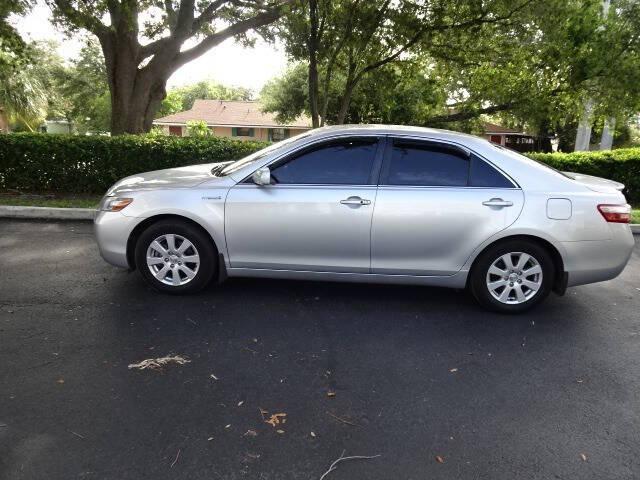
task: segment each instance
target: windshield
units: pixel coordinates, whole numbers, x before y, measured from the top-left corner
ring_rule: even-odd
[[[236,161],[232,163],[224,163],[221,169],[213,168],[211,173],[217,176],[227,176],[265,157],[266,156],[285,148],[291,143],[307,136],[311,134],[311,132],[307,132],[307,133],[295,136],[273,144],[248,156]]]

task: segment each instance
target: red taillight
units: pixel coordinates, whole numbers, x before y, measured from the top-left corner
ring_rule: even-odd
[[[614,223],[630,223],[631,215],[631,208],[629,204],[621,205],[602,204],[597,206],[599,211],[607,222]]]

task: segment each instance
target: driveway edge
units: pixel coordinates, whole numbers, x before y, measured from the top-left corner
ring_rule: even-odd
[[[0,206],[0,218],[15,218],[61,220],[93,220],[96,212],[96,209],[84,208],[63,208],[43,207],[21,206]]]
[[[63,208],[41,207],[19,206],[0,206],[0,218],[24,218],[39,219],[62,220],[93,220],[95,216],[96,210],[88,208]],[[631,229],[634,234],[640,234],[640,224],[631,224]]]

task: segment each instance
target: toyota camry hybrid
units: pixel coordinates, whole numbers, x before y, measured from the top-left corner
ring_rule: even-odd
[[[631,211],[622,193],[623,185],[606,179],[558,171],[480,138],[448,131],[412,127],[365,125],[322,128],[279,142],[238,161],[182,167],[139,174],[121,180],[109,189],[95,218],[95,232],[103,259],[116,266],[138,270],[147,282],[164,293],[189,293],[232,276],[414,284],[468,289],[483,306],[502,312],[521,312],[541,302],[552,291],[562,295],[567,287],[613,279],[623,270],[635,245],[629,225]]]

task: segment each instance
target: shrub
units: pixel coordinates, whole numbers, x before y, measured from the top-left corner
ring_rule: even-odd
[[[186,125],[189,137],[203,137],[212,136],[212,132],[204,121],[188,121]]]
[[[35,192],[102,193],[119,178],[142,172],[201,163],[210,163],[238,159],[267,146],[266,142],[243,141],[220,137],[176,137],[160,135],[107,137],[95,136],[53,135],[23,133],[19,134],[0,135],[0,190],[12,189]],[[527,156],[563,171],[570,171],[607,178],[626,184],[625,193],[629,202],[640,205],[640,147],[602,152],[555,153],[551,154],[533,153]]]
[[[625,194],[628,202],[635,204],[640,204],[640,148],[630,148],[608,151],[581,152],[567,153],[530,153],[526,155],[535,160],[540,161],[562,171],[575,172],[610,179],[625,184]]]
[[[141,172],[201,163],[208,163],[239,159],[269,145],[265,142],[242,141],[219,137],[191,138],[153,135],[139,136],[85,136],[34,134],[32,133],[0,135],[0,188],[36,192],[102,193],[121,178]]]

